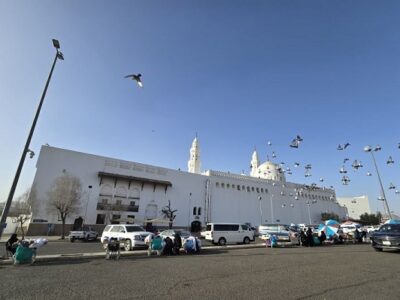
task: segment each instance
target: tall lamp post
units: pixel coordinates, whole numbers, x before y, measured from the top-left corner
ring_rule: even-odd
[[[260,195],[258,198],[259,202],[260,216],[260,225],[264,224],[263,223],[263,219],[262,204],[262,198]]]
[[[86,219],[88,204],[90,200],[90,197],[92,186],[93,185],[89,185],[88,187],[89,191],[88,193],[88,197],[85,209],[84,222],[85,225],[86,223]]]
[[[23,150],[19,164],[7,199],[6,203],[4,207],[0,221],[0,239],[4,229],[6,225],[6,220],[11,204],[18,182],[23,166],[25,158],[27,153],[32,153],[29,147],[41,109],[52,75],[55,65],[58,59],[64,60],[64,57],[60,50],[60,44],[58,40],[52,39],[54,48],[55,46],[56,52],[55,57],[43,92],[35,115],[25,146]]]
[[[375,168],[378,178],[380,184],[381,192],[381,198],[383,198],[384,207],[389,218],[392,219],[392,216],[387,202],[387,198],[386,198],[382,182],[380,175],[373,152],[380,151],[381,149],[381,148],[378,144],[373,150],[372,147],[368,145],[364,147],[364,151],[367,152],[371,153],[372,158],[374,163]]]

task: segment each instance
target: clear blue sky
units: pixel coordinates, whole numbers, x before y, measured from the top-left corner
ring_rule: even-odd
[[[304,183],[318,182],[319,177],[325,177],[324,186],[334,185],[338,196],[368,195],[374,211],[378,205],[379,186],[370,156],[361,150],[367,144],[383,146],[377,158],[391,209],[400,214],[400,196],[387,188],[392,181],[399,189],[400,141],[398,121],[400,109],[400,1],[394,1],[176,1],[0,1],[0,201],[6,200],[28,132],[54,56],[51,38],[59,38],[65,59],[57,64],[31,145],[37,154],[43,144],[127,160],[186,170],[190,144],[197,131],[201,144],[203,168],[240,173],[243,168],[248,173],[252,150],[256,147],[262,160],[274,150],[278,156],[275,161],[290,163],[295,174],[286,177],[289,181]],[[349,167],[350,185],[341,185],[339,170],[345,157],[361,160],[365,167],[356,172]],[[17,192],[21,194],[32,183],[37,156],[31,160],[27,158]],[[140,89],[122,76],[142,72],[144,88]],[[294,161],[313,164],[312,177],[304,178],[304,168],[294,169]],[[299,149],[291,149],[288,145],[298,133],[305,139]],[[336,151],[337,144],[352,143],[346,151]],[[387,167],[386,160],[391,154],[396,164]],[[365,175],[367,171],[374,173],[370,178]],[[274,146],[266,147],[269,139]]]

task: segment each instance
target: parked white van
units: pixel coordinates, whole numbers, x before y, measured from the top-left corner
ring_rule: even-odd
[[[205,230],[204,235],[206,240],[210,241],[214,244],[225,245],[228,243],[242,243],[247,244],[251,242],[249,241],[254,241],[254,231],[250,229],[248,225],[244,224],[236,223],[208,223]]]

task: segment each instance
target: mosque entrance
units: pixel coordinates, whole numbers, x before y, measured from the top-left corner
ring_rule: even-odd
[[[83,218],[79,217],[75,219],[73,226],[73,230],[79,230],[82,226],[83,222]]]
[[[202,228],[201,222],[199,221],[193,221],[191,224],[191,232],[200,232]]]

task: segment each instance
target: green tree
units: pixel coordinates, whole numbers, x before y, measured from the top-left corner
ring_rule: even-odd
[[[340,220],[339,215],[336,214],[331,212],[324,212],[326,213],[321,213],[321,219],[322,221],[331,220],[329,219],[335,220],[339,222]]]
[[[361,215],[360,214],[360,218],[359,222],[364,225],[377,225],[380,223],[381,219],[381,215],[379,212],[376,214],[371,214],[365,213]]]

